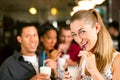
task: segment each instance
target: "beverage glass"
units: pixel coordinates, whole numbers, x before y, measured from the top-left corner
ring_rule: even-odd
[[[68,71],[70,75],[72,78],[72,80],[80,80],[81,74],[81,67],[79,66],[80,67],[76,66],[68,66]]]
[[[48,74],[50,77],[51,73],[51,68],[46,66],[42,66],[41,68],[40,66],[40,73]]]

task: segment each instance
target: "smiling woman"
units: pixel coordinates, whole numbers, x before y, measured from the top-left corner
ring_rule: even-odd
[[[119,69],[120,63],[117,62],[120,61],[120,53],[114,49],[116,48],[113,47],[113,43],[109,33],[106,28],[104,24],[103,23],[102,19],[99,14],[98,12],[93,9],[89,9],[91,10],[81,10],[77,12],[71,17],[71,21],[70,26],[72,34],[75,34],[76,36],[73,35],[74,38],[77,43],[82,47],[84,45],[85,50],[81,51],[80,52],[79,56],[81,57],[80,64],[80,65],[83,69],[82,68],[81,80],[115,80],[120,79],[120,76],[117,76],[120,74],[120,70]],[[64,79],[62,80],[71,80],[69,76],[70,76],[69,74],[65,74]],[[80,35],[79,37],[79,32],[87,35],[82,36]],[[82,66],[83,65],[85,66]]]
[[[58,31],[57,30],[54,26],[49,23],[44,23],[46,24],[41,25],[39,29],[39,41],[40,39],[39,49],[40,51],[45,52],[47,59],[51,59],[55,61],[57,60],[60,55],[60,52],[58,51],[56,46],[57,46],[58,35]],[[53,70],[52,74],[53,73],[52,77],[53,79],[51,80],[56,80],[56,78],[58,78],[57,66],[55,70],[54,68]],[[53,65],[52,65],[52,66],[56,67]]]

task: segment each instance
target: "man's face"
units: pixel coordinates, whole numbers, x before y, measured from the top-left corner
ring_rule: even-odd
[[[71,42],[73,39],[72,35],[70,30],[63,29],[61,30],[60,41],[63,43],[71,43]]]
[[[38,38],[38,34],[36,28],[33,26],[29,26],[25,28],[23,28],[21,36],[18,36],[17,39],[18,41],[21,45],[21,50],[22,54],[26,55],[30,55],[34,54],[38,46],[39,41]]]

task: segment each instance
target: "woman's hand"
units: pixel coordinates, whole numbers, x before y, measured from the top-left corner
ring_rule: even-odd
[[[92,74],[92,72],[97,71],[98,71],[96,64],[96,62],[95,55],[93,53],[86,51],[80,51],[79,57],[80,56],[82,56],[82,59],[86,61],[86,68],[88,72]]]
[[[61,55],[60,51],[56,50],[53,50],[50,54],[49,52],[50,56],[50,59],[57,60],[60,55]]]
[[[58,49],[60,52],[64,52],[66,49],[66,44],[65,43],[61,43],[60,45],[59,43]]]
[[[87,61],[86,62],[86,66],[85,64],[87,70],[94,79],[95,80],[104,80],[104,78],[101,74],[97,68],[96,63],[96,59],[94,54],[90,52],[86,51],[80,51],[80,55],[78,56],[82,56],[83,60]]]
[[[56,70],[57,68],[57,62],[55,60],[51,59],[47,59],[43,62],[47,65],[45,66],[51,67],[51,68]]]
[[[55,77],[58,77],[57,66],[58,68],[57,63],[55,60],[51,59],[48,59],[44,61],[46,64],[46,66],[51,67],[53,71]]]

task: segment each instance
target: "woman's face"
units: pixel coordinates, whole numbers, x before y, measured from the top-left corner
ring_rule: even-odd
[[[100,27],[97,23],[94,25],[90,24],[86,24],[85,21],[86,20],[77,20],[73,21],[70,25],[70,26],[72,34],[73,37],[76,42],[83,48],[84,45],[85,50],[90,51],[92,48],[93,50],[93,48],[95,45],[97,41],[97,34],[99,31]]]
[[[43,44],[45,49],[47,50],[51,50],[55,48],[54,47],[57,41],[57,34],[55,30],[50,30],[44,34],[40,39],[40,40]]]

